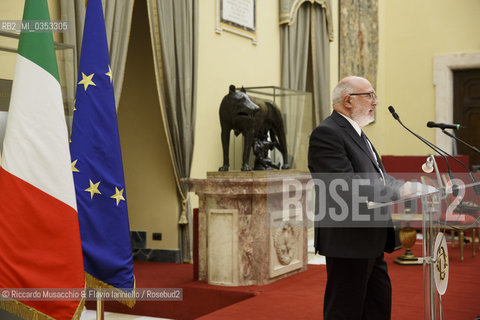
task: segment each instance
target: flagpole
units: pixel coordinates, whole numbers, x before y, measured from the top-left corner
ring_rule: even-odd
[[[97,305],[96,320],[104,320],[104,302],[102,299],[101,291],[98,291],[97,294]]]

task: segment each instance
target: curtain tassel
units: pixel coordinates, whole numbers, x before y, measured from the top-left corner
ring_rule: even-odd
[[[183,199],[182,202],[182,212],[178,222],[179,224],[184,225],[188,224],[188,221],[186,216],[187,206],[187,199]]]

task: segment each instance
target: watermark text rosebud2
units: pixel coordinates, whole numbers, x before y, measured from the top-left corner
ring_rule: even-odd
[[[392,213],[401,213],[408,212],[421,213],[422,209],[421,203],[424,196],[432,192],[430,187],[415,180],[420,178],[419,173],[406,173],[409,182],[407,184],[411,193],[416,196],[406,202],[400,199],[401,194],[399,186],[403,186],[403,180],[398,179],[396,187],[387,185],[380,179],[372,177],[372,173],[356,174],[348,173],[302,175],[298,177],[289,177],[282,180],[278,187],[278,180],[272,180],[271,186],[267,188],[267,211],[269,215],[269,222],[271,227],[281,227],[286,220],[291,224],[310,226],[314,223],[316,227],[342,227],[346,228],[369,227],[376,227],[383,228],[391,224]],[[458,202],[449,202],[448,210],[453,211],[452,206],[457,206]],[[461,179],[456,182],[456,186],[462,186]],[[450,193],[447,187],[446,194]]]

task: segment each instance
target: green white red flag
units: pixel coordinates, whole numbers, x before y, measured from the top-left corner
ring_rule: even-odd
[[[0,173],[0,288],[63,288],[77,292],[85,286],[84,272],[74,185],[68,142],[68,133],[65,118],[52,32],[22,31],[19,42],[17,59],[2,155]],[[83,299],[77,296],[69,301],[56,301],[45,299],[22,300],[3,296],[0,300],[0,307],[27,319],[77,319],[83,309]],[[23,21],[50,21],[47,0],[26,0]]]

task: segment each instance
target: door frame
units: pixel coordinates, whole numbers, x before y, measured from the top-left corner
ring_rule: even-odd
[[[441,55],[434,56],[433,71],[433,82],[436,88],[435,99],[436,122],[445,123],[453,123],[453,70],[480,68],[480,52],[474,52],[472,53],[464,53]],[[442,149],[450,153],[452,152],[452,143],[451,138],[442,133],[440,130],[436,130],[436,144]]]

